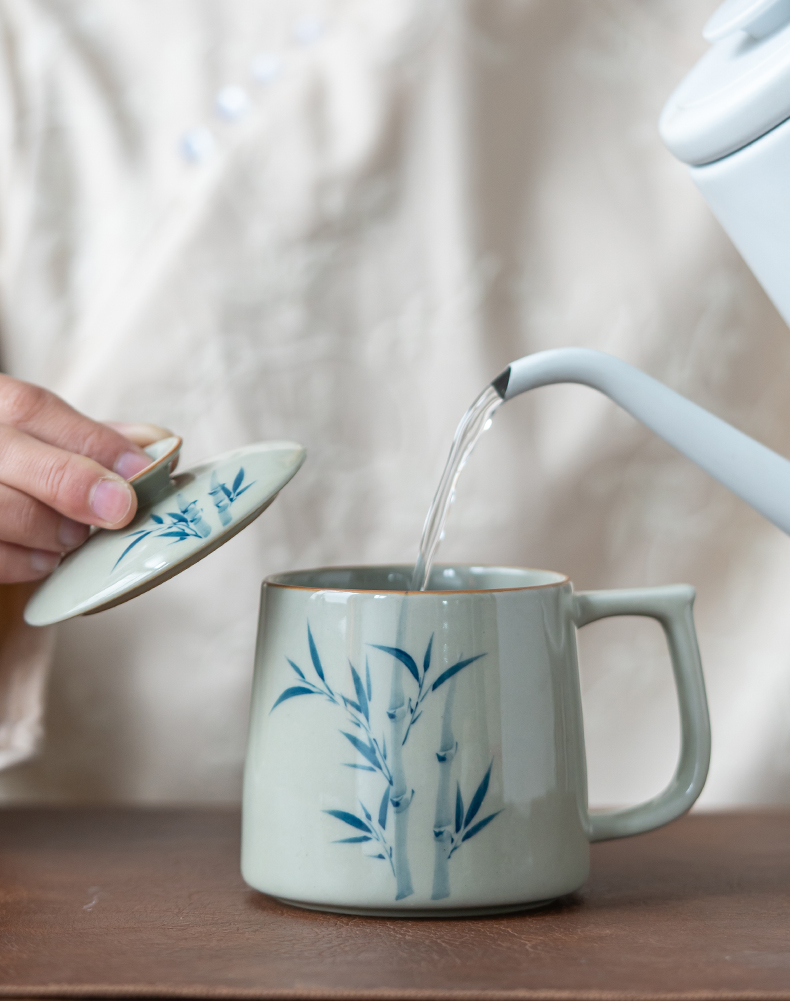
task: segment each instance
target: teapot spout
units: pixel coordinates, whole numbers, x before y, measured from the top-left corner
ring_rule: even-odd
[[[606,353],[583,348],[566,348],[539,352],[516,360],[491,383],[505,401],[534,388],[559,383],[583,384],[600,391],[785,532],[790,534],[790,461],[781,456],[639,370]]]

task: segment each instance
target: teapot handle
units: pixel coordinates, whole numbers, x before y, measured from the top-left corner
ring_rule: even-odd
[[[582,592],[574,595],[574,622],[579,628],[599,619],[619,615],[639,615],[657,619],[664,629],[672,663],[680,712],[681,736],[680,756],[673,778],[664,791],[651,800],[627,809],[589,815],[588,835],[591,842],[628,836],[651,830],[666,824],[688,811],[701,793],[708,771],[711,747],[711,733],[704,681],[692,612],[695,590],[687,584],[652,588]]]
[[[779,528],[790,535],[790,462],[771,450],[639,370],[608,354],[590,349],[565,348],[535,353],[513,362],[492,384],[505,401],[530,389],[557,383],[581,383],[602,392],[663,439],[732,491]]]

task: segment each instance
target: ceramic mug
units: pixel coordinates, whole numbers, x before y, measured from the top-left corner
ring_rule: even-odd
[[[710,730],[703,678],[692,615],[694,590],[687,586],[575,593],[567,576],[545,571],[469,566],[435,567],[427,592],[408,592],[411,567],[364,567],[294,572],[271,577],[263,585],[243,801],[242,874],[250,886],[286,902],[328,911],[395,916],[477,915],[532,907],[576,890],[588,876],[590,842],[636,834],[663,825],[689,810],[701,791],[709,764]],[[674,778],[658,797],[632,808],[600,814],[589,813],[575,629],[613,615],[643,615],[659,620],[666,634],[680,705],[681,751]]]

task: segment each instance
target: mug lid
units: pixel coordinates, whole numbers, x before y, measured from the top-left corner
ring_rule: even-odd
[[[664,107],[659,124],[662,139],[671,152],[688,164],[698,165],[715,161],[749,144],[790,117],[790,0],[725,0],[706,24],[702,34],[713,45],[676,89]]]
[[[67,556],[31,597],[23,615],[29,625],[42,626],[60,622],[77,615],[99,612],[137,596],[181,572],[229,540],[261,514],[301,467],[307,453],[301,445],[290,442],[261,442],[223,454],[173,476],[181,445],[181,438],[170,437],[145,448],[153,463],[129,480],[138,496],[138,512],[130,524],[120,530],[95,530],[84,544]]]

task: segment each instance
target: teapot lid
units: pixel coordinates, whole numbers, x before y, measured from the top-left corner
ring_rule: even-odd
[[[223,454],[173,476],[181,446],[181,438],[171,436],[144,449],[153,462],[130,480],[138,496],[138,511],[130,524],[120,530],[96,530],[81,547],[68,555],[31,597],[23,614],[29,625],[42,626],[110,608],[147,591],[184,570],[220,546],[258,517],[296,473],[307,455],[303,446],[290,442],[268,442],[255,444]]]
[[[687,164],[698,165],[715,161],[747,145],[790,117],[790,0],[725,0],[706,24],[702,34],[713,45],[671,95],[661,114],[659,128],[663,141],[672,153]]]

